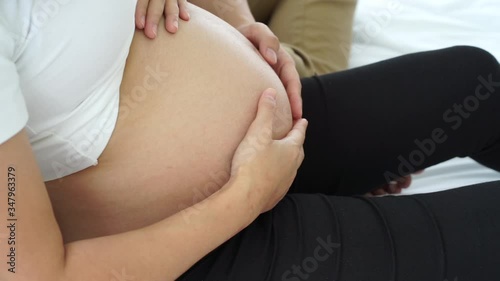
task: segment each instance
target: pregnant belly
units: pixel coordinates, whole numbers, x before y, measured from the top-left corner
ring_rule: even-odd
[[[278,90],[274,135],[277,139],[283,137],[291,127],[291,117],[289,103],[284,89],[279,79],[250,43],[235,30],[214,16],[191,5],[192,20],[182,24],[178,33],[172,36],[161,28],[158,38],[152,41],[146,38],[139,31],[135,34],[121,87],[120,108],[118,122],[108,145],[99,159],[98,165],[59,180],[46,183],[65,241],[70,241],[122,232],[146,226],[172,215],[205,198],[220,188],[228,180],[232,156],[255,116],[259,96],[265,88],[272,87]],[[186,220],[194,214],[185,213]]]

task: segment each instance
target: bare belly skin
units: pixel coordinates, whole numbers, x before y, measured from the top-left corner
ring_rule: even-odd
[[[161,28],[157,39],[149,40],[140,32],[136,32],[127,62],[124,78],[121,86],[119,119],[109,143],[100,158],[98,165],[58,180],[46,183],[56,215],[66,242],[123,232],[148,225],[168,217],[205,198],[217,190],[228,180],[232,156],[255,116],[258,99],[265,88],[272,87],[278,90],[274,135],[280,139],[290,130],[292,123],[289,104],[285,91],[278,77],[248,41],[235,30],[214,16],[190,5],[191,21],[182,23],[177,34],[171,35]],[[186,221],[195,214],[185,214]]]

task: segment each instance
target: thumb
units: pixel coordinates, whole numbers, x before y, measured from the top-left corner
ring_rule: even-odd
[[[255,119],[251,125],[249,129],[249,133],[265,133],[267,138],[271,139],[273,126],[273,121],[275,116],[276,98],[276,89],[269,88],[264,91],[259,100],[257,114]]]

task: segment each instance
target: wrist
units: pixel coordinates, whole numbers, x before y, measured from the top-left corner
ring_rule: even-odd
[[[246,169],[240,168],[235,175],[231,175],[231,177],[227,184],[221,188],[220,192],[231,198],[232,202],[237,202],[240,208],[244,209],[247,214],[248,214],[252,221],[261,214],[263,208],[261,199],[256,192],[255,188],[253,188],[256,184],[254,179]]]
[[[254,23],[256,23],[255,19],[251,16],[239,15],[241,16],[237,16],[229,20],[225,20],[230,24],[234,27],[234,28],[239,29],[240,27]]]

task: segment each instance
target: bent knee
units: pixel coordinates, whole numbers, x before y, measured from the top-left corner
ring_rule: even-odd
[[[472,46],[456,46],[450,48],[453,52],[457,54],[459,59],[463,59],[470,63],[470,67],[477,69],[480,73],[487,74],[483,72],[486,72],[492,74],[496,74],[499,68],[499,64],[496,58],[489,52],[481,48],[476,47]]]

